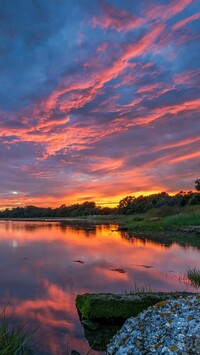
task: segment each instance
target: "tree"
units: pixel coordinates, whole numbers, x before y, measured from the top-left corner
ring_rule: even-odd
[[[195,180],[195,189],[198,191],[200,191],[200,179],[199,178]]]
[[[125,199],[120,200],[118,208],[121,209],[127,208],[131,203],[134,199],[134,197],[132,196],[128,196],[124,198]]]

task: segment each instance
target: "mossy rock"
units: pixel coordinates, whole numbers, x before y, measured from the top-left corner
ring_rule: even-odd
[[[99,326],[99,328],[95,330],[91,330],[84,326],[83,324],[84,329],[85,337],[87,340],[90,348],[97,351],[106,351],[107,344],[109,343],[114,336],[121,328],[123,324],[123,323],[120,325],[107,325],[103,324]]]
[[[154,305],[159,302],[164,301],[171,298],[178,298],[182,296],[186,296],[191,295],[191,293],[181,292],[173,292],[169,293],[161,292],[155,293],[152,292],[148,293],[121,294],[116,295],[108,293],[92,294],[87,293],[82,295],[77,295],[76,300],[76,305],[81,319],[87,319],[92,320],[97,319],[101,320],[118,319],[126,319],[132,316],[137,316],[141,312],[149,307]]]

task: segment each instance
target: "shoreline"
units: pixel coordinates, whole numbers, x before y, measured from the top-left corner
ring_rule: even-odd
[[[143,239],[149,239],[161,243],[169,245],[175,242],[179,243],[181,245],[190,245],[195,247],[200,248],[200,224],[194,225],[190,224],[178,225],[164,225],[163,220],[165,219],[161,219],[155,220],[147,219],[145,215],[143,216],[143,220],[139,221],[135,220],[136,217],[133,215],[126,216],[118,215],[97,215],[93,216],[67,217],[54,217],[56,218],[49,217],[33,218],[0,218],[0,222],[27,222],[58,223],[77,222],[91,224],[107,224],[105,225],[113,224],[119,226],[115,231],[120,232],[128,239],[136,237]]]
[[[0,218],[0,221],[28,221],[41,222],[39,221],[46,222],[52,222],[69,221],[73,221],[78,220],[83,221],[87,220],[87,218],[81,217],[64,217],[46,218],[42,217],[40,218],[36,217],[38,218]]]

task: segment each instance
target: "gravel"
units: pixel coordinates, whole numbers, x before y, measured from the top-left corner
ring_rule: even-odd
[[[196,295],[194,296],[183,297],[176,300],[171,300],[159,302],[154,306],[141,313],[136,317],[131,317],[126,321],[121,329],[111,341],[107,348],[106,355],[122,355],[165,354],[196,355],[200,354],[200,295]]]

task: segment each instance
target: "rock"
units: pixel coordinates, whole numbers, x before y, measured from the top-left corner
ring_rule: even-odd
[[[99,326],[98,329],[95,330],[89,329],[82,323],[84,328],[85,337],[87,340],[90,348],[97,351],[105,351],[107,346],[107,345],[120,328],[121,328],[122,324],[120,325],[106,325],[104,324]]]
[[[161,301],[167,300],[171,298],[178,298],[181,296],[188,296],[192,293],[180,292],[167,292],[169,293],[161,292],[156,293],[152,292],[149,293],[120,294],[116,295],[107,293],[93,294],[89,294],[77,295],[76,300],[76,305],[81,320],[85,319],[108,323],[109,319],[112,322],[118,319],[126,319],[132,316],[136,316],[145,309]]]
[[[100,326],[100,324],[95,322],[89,321],[91,320],[84,319],[83,318],[82,323],[84,326],[84,328],[86,328],[90,330],[97,330]]]
[[[152,307],[150,307],[136,317],[131,317],[126,321],[121,329],[114,337],[108,345],[106,355],[122,355],[133,354],[138,355],[149,354],[172,354],[177,355],[182,354],[195,355],[200,354],[200,295],[197,295],[185,297],[181,297],[178,299],[168,299],[170,300],[160,302]]]
[[[120,268],[114,268],[116,269],[111,269],[111,271],[116,271],[120,273],[126,273],[126,271],[124,269]]]
[[[158,217],[153,217],[146,220],[150,221],[158,221],[162,218]]]

